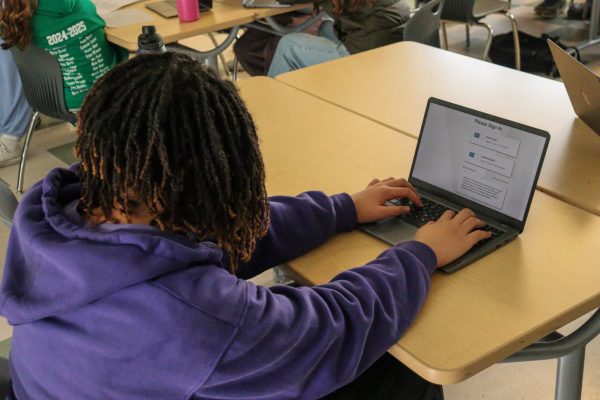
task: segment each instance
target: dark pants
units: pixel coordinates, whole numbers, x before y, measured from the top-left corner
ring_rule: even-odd
[[[248,28],[244,34],[238,39],[234,45],[233,49],[238,61],[249,75],[253,76],[262,75],[266,75],[278,44],[281,37],[272,33],[265,32],[252,28]]]
[[[360,376],[350,383],[324,397],[323,400],[439,400],[444,400],[442,387],[431,383],[425,380],[390,355],[386,353]]]
[[[236,41],[233,47],[234,52],[239,62],[247,73],[252,76],[267,75],[272,60],[280,40],[281,36],[256,29],[248,28],[244,34]],[[305,10],[303,11],[295,11],[275,16],[273,18],[278,24],[289,27],[302,22],[313,14]]]

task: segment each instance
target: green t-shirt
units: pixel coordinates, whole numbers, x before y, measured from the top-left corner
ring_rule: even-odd
[[[89,0],[39,0],[37,9],[32,20],[33,33],[32,42],[55,56],[60,64],[64,82],[64,89],[66,105],[70,109],[79,109],[85,96],[94,83],[98,79],[112,67],[127,58],[127,51],[112,45],[106,41],[104,30],[105,22],[96,12],[95,5]]]

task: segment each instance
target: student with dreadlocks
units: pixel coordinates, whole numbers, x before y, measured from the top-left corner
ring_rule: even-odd
[[[254,123],[232,84],[224,81],[187,56],[171,53],[139,56],[110,70],[93,88],[81,108],[76,151],[82,163],[69,169],[55,169],[26,193],[17,210],[9,242],[0,294],[1,312],[14,327],[10,363],[12,386],[17,399],[315,399],[329,394],[333,398],[386,398],[442,398],[441,387],[429,384],[383,353],[405,332],[426,297],[434,269],[455,259],[488,234],[475,229],[482,224],[469,210],[448,214],[419,230],[415,240],[394,246],[366,265],[343,272],[326,284],[313,287],[261,287],[244,280],[307,252],[337,233],[355,228],[357,224],[407,212],[403,207],[383,207],[384,200],[403,196],[421,204],[411,186],[403,179],[374,180],[366,189],[351,196],[343,193],[331,197],[319,192],[307,192],[295,197],[266,197],[263,165]],[[390,380],[386,385],[346,389],[363,381],[381,383],[382,376]]]

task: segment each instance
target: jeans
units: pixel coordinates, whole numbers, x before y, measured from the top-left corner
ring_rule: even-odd
[[[305,67],[318,64],[350,55],[343,43],[337,39],[329,38],[302,33],[292,33],[284,36],[280,40],[268,72],[268,77],[274,77],[280,74]]]
[[[0,86],[1,90],[0,101],[0,134],[7,134],[21,138],[25,133],[31,117],[32,111],[25,98],[19,74],[10,50],[4,50],[0,49]],[[0,39],[1,44],[3,39]]]

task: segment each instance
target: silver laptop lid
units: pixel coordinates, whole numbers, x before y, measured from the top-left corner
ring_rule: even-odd
[[[284,8],[291,7],[292,3],[288,4],[282,3],[276,0],[242,0],[242,5],[247,8]]]
[[[477,213],[491,218],[519,230],[523,229],[549,140],[547,132],[434,98],[430,98],[426,110],[409,180],[415,185],[463,206],[471,208]]]
[[[591,128],[598,134],[600,134],[600,78],[592,71],[578,61],[555,43],[548,39],[547,42],[559,71],[576,114]]]

